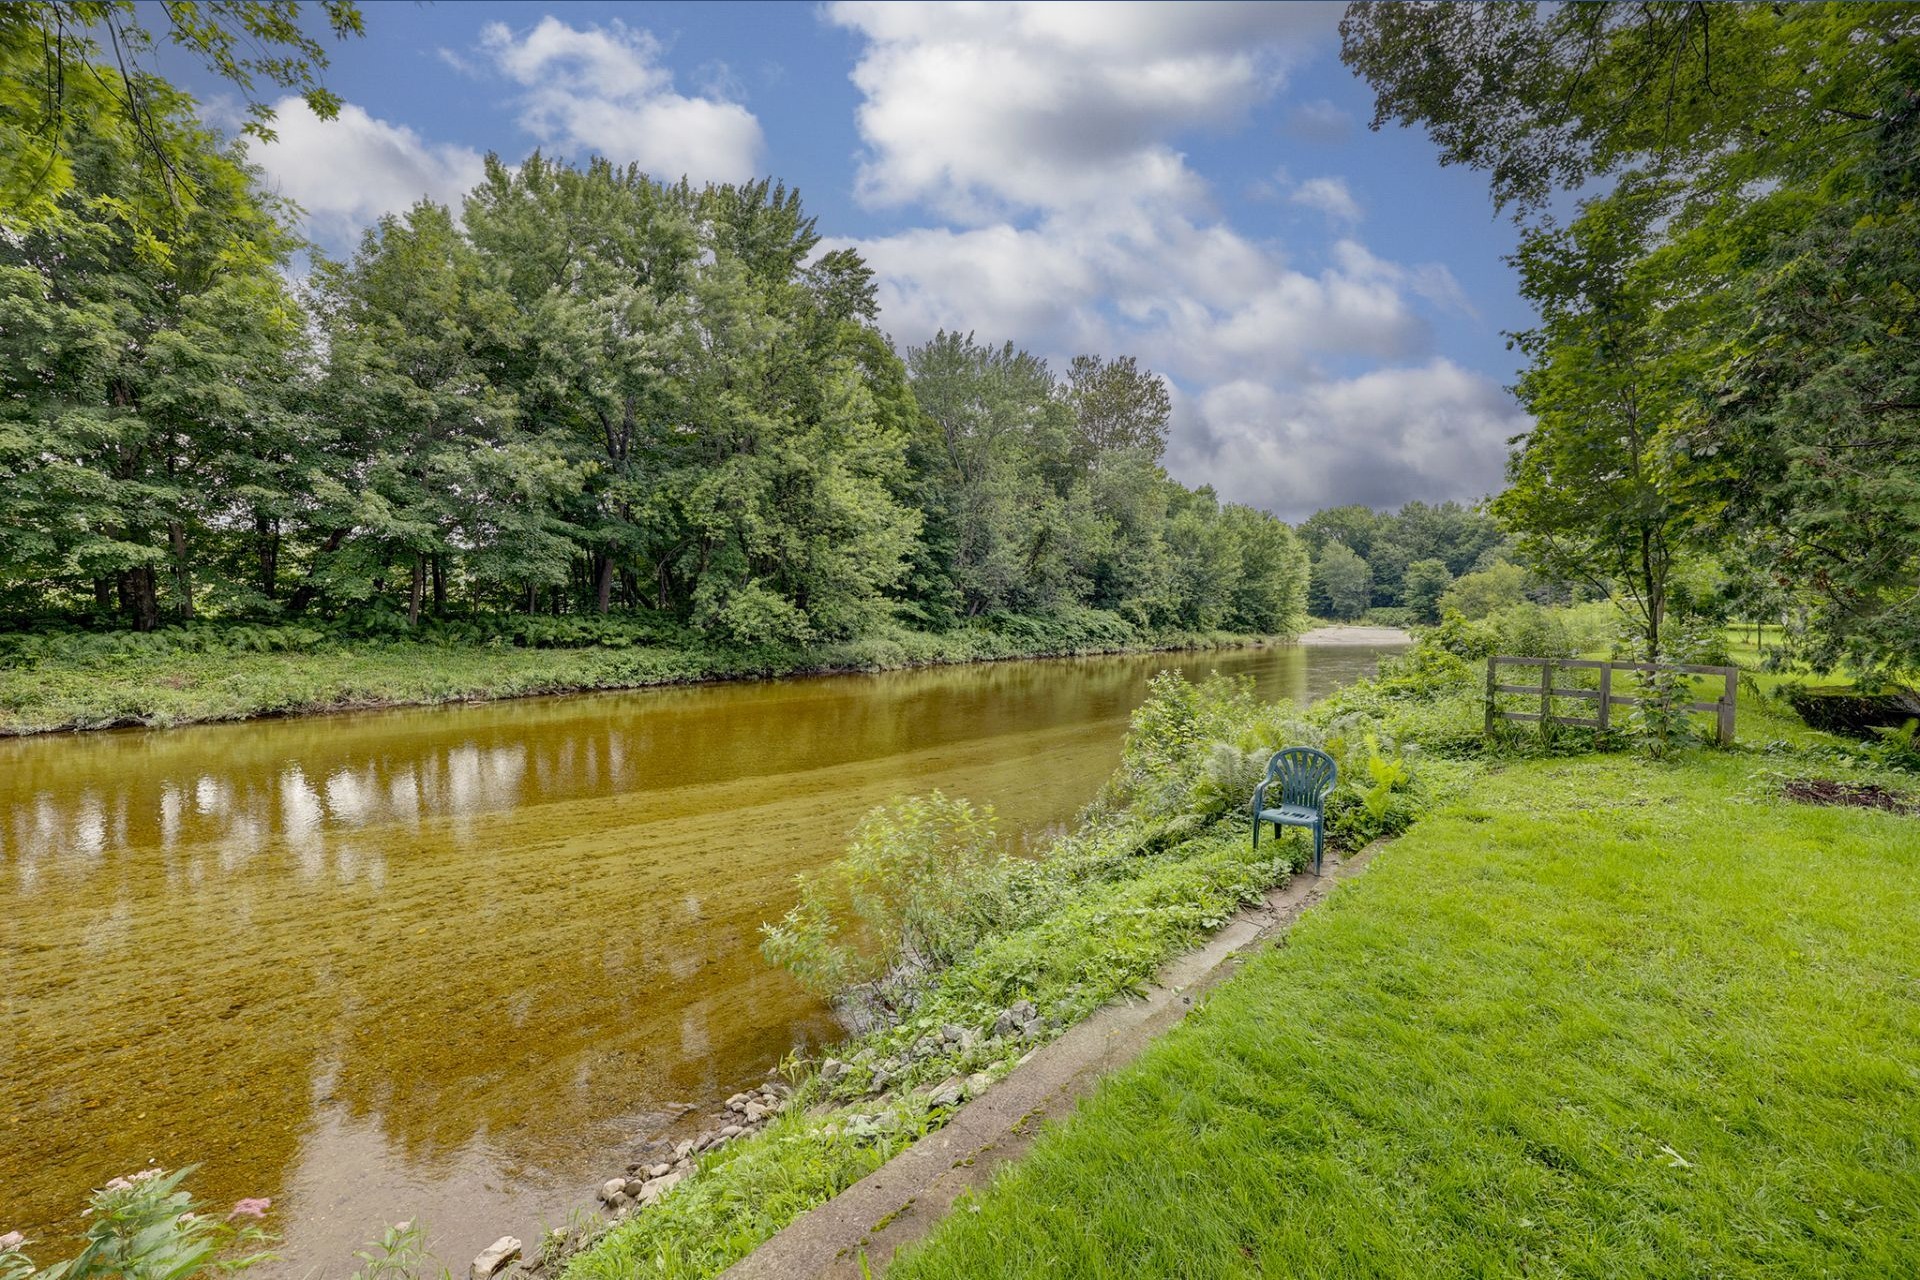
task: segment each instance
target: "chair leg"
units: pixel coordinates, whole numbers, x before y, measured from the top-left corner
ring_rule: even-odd
[[[1253,819],[1252,845],[1253,851],[1257,856],[1260,842],[1261,824],[1260,817],[1256,814]]]
[[[1313,828],[1314,838],[1314,854],[1315,876],[1320,877],[1322,870],[1323,846],[1324,840],[1322,824],[1316,823]]]

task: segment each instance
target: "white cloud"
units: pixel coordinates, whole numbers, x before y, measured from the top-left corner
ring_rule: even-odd
[[[1293,202],[1318,210],[1336,221],[1357,222],[1363,217],[1361,207],[1352,194],[1344,179],[1337,177],[1315,177],[1301,182],[1293,191],[1290,198]]]
[[[320,120],[299,97],[288,96],[275,104],[277,141],[250,143],[250,156],[263,168],[268,186],[300,204],[306,211],[308,233],[336,249],[384,213],[403,211],[424,196],[458,207],[461,198],[481,177],[484,162],[477,151],[460,145],[427,143],[415,130],[373,117],[358,105],[344,104],[334,121]]]
[[[1212,481],[1225,499],[1253,503],[1296,521],[1325,506],[1353,502],[1392,508],[1410,500],[1475,499],[1500,488],[1509,439],[1530,429],[1530,420],[1497,383],[1442,359],[1417,366],[1383,369],[1290,391],[1246,379],[1208,388],[1186,411],[1188,429],[1176,434],[1170,465]]]
[[[873,204],[928,203],[957,218],[981,222],[1018,209],[1054,209],[1145,197],[1191,203],[1204,191],[1173,142],[1184,131],[1232,126],[1279,87],[1289,62],[1332,32],[1338,6],[1210,3],[1102,5],[841,3],[828,9],[831,20],[868,38],[852,77],[864,96],[857,122],[868,147],[860,172],[859,193]]]
[[[741,181],[757,175],[765,144],[758,119],[740,103],[721,97],[725,78],[710,77],[700,96],[687,96],[674,90],[672,72],[661,63],[662,46],[650,33],[615,20],[607,26],[574,27],[550,15],[522,34],[497,21],[483,28],[482,48],[498,70],[525,90],[520,102],[520,124],[545,144],[593,152],[619,163],[635,162],[655,178],[670,181],[686,176],[695,181]]]

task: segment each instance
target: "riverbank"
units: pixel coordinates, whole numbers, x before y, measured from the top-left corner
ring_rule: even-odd
[[[1551,1258],[1598,1229],[1629,1238],[1652,1227],[1630,1204],[1667,1195],[1705,1257],[1734,1257],[1743,1246],[1711,1224],[1730,1197],[1770,1200],[1704,1129],[1779,1072],[1827,1096],[1848,1095],[1820,1067],[1837,1027],[1809,1009],[1827,974],[1779,980],[1780,957],[1820,954],[1853,897],[1841,876],[1824,877],[1805,918],[1790,912],[1812,865],[1860,863],[1870,921],[1837,981],[1863,998],[1895,981],[1888,946],[1912,933],[1910,817],[1800,805],[1796,795],[1887,795],[1919,809],[1910,780],[1807,728],[1774,700],[1743,700],[1742,734],[1759,749],[1695,749],[1660,762],[1521,737],[1489,745],[1477,730],[1477,668],[1433,647],[1378,681],[1351,686],[1304,719],[1283,708],[1210,718],[1204,691],[1143,709],[1109,797],[1132,800],[1112,832],[1084,828],[1068,850],[1099,865],[1058,934],[1054,916],[994,940],[938,978],[905,1024],[847,1043],[832,1060],[794,1066],[798,1088],[763,1133],[729,1136],[698,1161],[690,1181],[643,1207],[614,1206],[622,1221],[564,1263],[563,1280],[616,1280],[640,1271],[687,1278],[715,1276],[790,1219],[874,1172],[948,1123],[963,1104],[1028,1066],[1035,1047],[1088,1016],[1091,1000],[1134,992],[1152,971],[1129,967],[1145,902],[1188,921],[1186,931],[1156,938],[1162,962],[1218,927],[1226,915],[1196,897],[1194,881],[1144,884],[1136,868],[1238,859],[1237,903],[1285,880],[1293,865],[1258,868],[1226,798],[1246,793],[1240,766],[1274,740],[1320,741],[1341,754],[1348,779],[1393,777],[1394,742],[1427,746],[1414,779],[1339,790],[1331,821],[1345,847],[1413,827],[1388,853],[1389,885],[1377,902],[1344,893],[1195,1021],[1126,1074],[1133,1108],[1101,1105],[1006,1175],[891,1274],[910,1276],[1028,1275],[1066,1261],[1064,1274],[1109,1275],[1120,1256],[1130,1274],[1187,1274],[1180,1262],[1228,1247],[1212,1269],[1233,1274],[1249,1257],[1225,1207],[1258,1198],[1271,1274],[1319,1274],[1338,1268],[1325,1232],[1300,1232],[1327,1194],[1398,1207],[1367,1219],[1354,1247],[1419,1264],[1392,1234],[1392,1220],[1422,1219],[1419,1238],[1471,1271],[1474,1239],[1517,1240]],[[1592,1200],[1570,1212],[1478,1103],[1449,1121],[1442,1106],[1478,1079],[1506,1081],[1490,1093],[1635,1115],[1634,1151],[1574,1152]],[[1833,1105],[1768,1135],[1761,1161],[1801,1148],[1814,1154],[1817,1197],[1781,1194],[1778,1202],[1892,1203],[1897,1170],[1846,1174],[1843,1154],[1920,1120],[1920,1092],[1907,1083],[1876,1098],[1871,1114]],[[1276,1120],[1260,1098],[1314,1117],[1330,1087],[1339,1107],[1370,1108],[1382,1123],[1359,1137],[1382,1148],[1427,1142],[1422,1168],[1452,1169],[1436,1183],[1373,1167],[1334,1169],[1348,1153],[1317,1123]],[[1492,1026],[1512,1023],[1511,993],[1538,975],[1554,1003],[1521,1020],[1504,1074],[1483,1063],[1455,1072]],[[1469,1229],[1449,1235],[1447,1223],[1479,1211],[1448,1189],[1479,1171],[1516,1184],[1540,1217],[1500,1221],[1501,1192]],[[1766,1049],[1756,1070],[1688,1084],[1680,1107],[1652,1086],[1698,1059],[1748,1051],[1749,1031]],[[1693,1167],[1665,1132],[1716,1162],[1703,1194],[1664,1188],[1639,1165],[1673,1151],[1663,1170]],[[1583,974],[1626,955],[1674,970],[1648,991],[1623,978],[1597,997]],[[1297,999],[1306,986],[1327,1018],[1356,1017],[1353,1052],[1327,1045]],[[1265,1036],[1281,1026],[1288,1053],[1341,1060],[1248,1074]],[[1728,1040],[1697,992],[1725,989],[1745,1013]],[[1806,1227],[1793,1212],[1755,1214],[1747,1225],[1779,1242]],[[1870,1054],[1916,1043],[1909,1013],[1896,1010]],[[1862,1218],[1852,1240],[1891,1259],[1900,1242]],[[1195,1126],[1175,1099],[1192,1087],[1218,1116]],[[1274,1158],[1319,1173],[1274,1193]],[[1605,1042],[1565,1054],[1558,1027]],[[1168,1252],[1152,1241],[1185,1225],[1196,1238]],[[842,1271],[877,1275],[876,1258],[854,1251]],[[1409,1111],[1388,1097],[1403,1079],[1423,1101]],[[1829,1242],[1792,1253],[1800,1262],[1837,1257]],[[1607,1075],[1613,1049],[1632,1059],[1624,1082]],[[1782,769],[1841,782],[1795,788]],[[1484,911],[1478,880],[1489,879],[1499,910]],[[1576,1144],[1542,1112],[1535,1127]],[[1379,947],[1407,951],[1394,964],[1378,964]],[[1726,929],[1741,939],[1711,961]],[[1751,864],[1756,829],[1769,853]],[[1157,735],[1166,751],[1135,749]]]
[[[658,642],[529,647],[493,642],[346,640],[292,628],[93,635],[19,639],[0,649],[0,737],[138,726],[155,727],[396,707],[478,702],[557,694],[1052,657],[1246,648],[1286,641],[1289,636],[1210,632],[1141,632],[1115,615],[1082,609],[1064,617],[1008,620],[936,633],[895,628],[874,637],[795,648],[715,649],[679,636]]]

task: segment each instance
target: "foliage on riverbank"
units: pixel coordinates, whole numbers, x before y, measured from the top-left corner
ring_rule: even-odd
[[[242,1199],[224,1214],[193,1198],[182,1186],[193,1168],[168,1172],[154,1167],[113,1179],[91,1194],[85,1215],[88,1220],[79,1251],[63,1261],[36,1264],[27,1252],[29,1245],[44,1258],[46,1242],[28,1241],[17,1231],[0,1232],[0,1280],[182,1280],[207,1271],[238,1272],[268,1260],[269,1237],[257,1225],[272,1203],[264,1198]]]
[[[1289,741],[1322,744],[1341,758],[1348,779],[1329,805],[1334,840],[1351,848],[1405,825],[1477,768],[1471,761],[1440,753],[1408,754],[1377,717],[1329,703],[1306,709],[1257,702],[1246,683],[1216,678],[1196,685],[1167,673],[1135,714],[1121,765],[1076,829],[1035,859],[967,857],[953,876],[924,875],[926,901],[939,903],[945,923],[915,932],[915,904],[889,900],[863,916],[842,883],[770,929],[770,953],[816,979],[846,978],[876,1024],[819,1065],[790,1063],[799,1082],[795,1095],[773,1125],[708,1153],[698,1173],[660,1202],[629,1217],[566,1261],[565,1280],[616,1280],[636,1274],[688,1278],[714,1276],[790,1220],[865,1176],[1043,1043],[1118,995],[1140,988],[1169,959],[1195,944],[1305,863],[1308,847],[1296,834],[1252,851],[1243,808],[1270,750]],[[944,842],[976,849],[984,815],[945,800],[912,802],[874,814],[862,830],[860,867],[927,866]],[[868,968],[849,963],[847,940],[874,923],[896,949]],[[1384,759],[1414,766],[1383,787],[1368,763]],[[1417,680],[1379,699],[1405,703]]]
[[[1017,1063],[1033,1046],[1138,984],[1297,867],[1306,850],[1297,839],[1253,857],[1240,809],[1271,747],[1285,741],[1321,744],[1341,758],[1344,780],[1329,809],[1335,841],[1352,848],[1438,810],[1457,819],[1448,840],[1467,840],[1513,874],[1536,840],[1541,811],[1639,820],[1647,794],[1697,818],[1710,807],[1720,832],[1728,805],[1761,805],[1799,849],[1850,821],[1777,807],[1785,773],[1814,773],[1899,792],[1881,763],[1812,731],[1756,688],[1742,715],[1748,747],[1733,756],[1702,746],[1654,766],[1594,752],[1594,741],[1510,733],[1490,743],[1483,736],[1481,651],[1490,645],[1563,654],[1589,639],[1576,619],[1525,611],[1428,632],[1411,652],[1310,709],[1260,704],[1234,682],[1162,678],[1135,716],[1122,764],[1077,830],[1039,860],[971,870],[935,888],[944,910],[966,919],[967,946],[927,947],[903,965],[906,947],[879,968],[892,982],[866,1010],[880,1024],[802,1080],[794,1100],[767,1132],[717,1149],[693,1178],[658,1205],[621,1222],[566,1263],[565,1280],[613,1280],[639,1273],[691,1278],[715,1275],[800,1212],[854,1183]],[[823,935],[805,911],[773,928],[774,954],[791,963]],[[1645,860],[1645,840],[1582,817],[1586,836]],[[869,820],[869,844],[884,845],[889,826],[924,831],[907,813],[879,813]],[[866,923],[844,904],[823,936],[843,943]],[[1323,975],[1373,970],[1357,963],[1315,971],[1335,997],[1346,986]],[[1166,1153],[1132,1144],[1126,1158],[1151,1169]],[[1689,848],[1662,810],[1654,836]],[[1526,829],[1507,855],[1487,834]]]
[[[455,625],[433,628],[424,636],[367,637],[322,626],[196,626],[142,634],[123,632],[0,635],[0,735],[132,725],[155,726],[403,705],[421,705],[818,672],[866,671],[1028,657],[1245,646],[1273,637],[1209,631],[1147,631],[1103,610],[1073,608],[1042,616],[997,615],[941,633],[890,627],[858,640],[809,645],[715,646],[687,629],[659,621],[589,617],[508,619],[499,630]]]

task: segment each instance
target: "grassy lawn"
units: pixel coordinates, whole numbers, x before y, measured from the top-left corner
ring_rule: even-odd
[[[1667,766],[1623,756],[1511,763],[1429,817],[1132,1067],[1111,1079],[1067,1122],[888,1273],[897,1280],[963,1277],[1896,1276],[1920,1272],[1920,818],[1799,806],[1776,799],[1761,756],[1698,752]]]
[[[50,652],[22,658],[0,649],[0,736],[129,725],[159,726],[400,705],[422,705],[816,672],[877,670],[1011,658],[1250,645],[1273,637],[1207,632],[1140,633],[1112,615],[1084,610],[1066,619],[1021,620],[1028,627],[993,631],[973,626],[933,634],[897,628],[864,639],[735,651],[687,642],[541,648],[497,644],[330,640],[285,651],[256,652],[216,643],[204,651],[171,645],[168,634],[77,636],[50,645]],[[278,636],[275,628],[235,628],[239,631]]]

